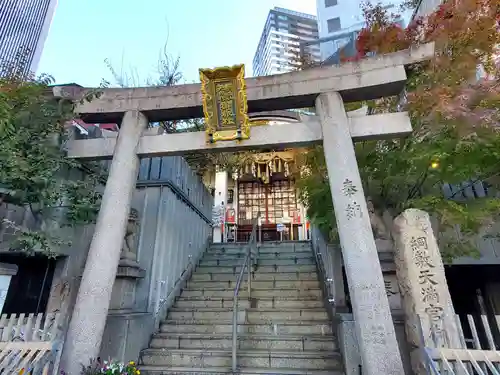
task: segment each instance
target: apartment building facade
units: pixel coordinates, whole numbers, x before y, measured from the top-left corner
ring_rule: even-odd
[[[48,34],[55,10],[57,6],[58,0],[0,0],[0,75],[8,70],[8,66],[15,60],[23,60],[22,73],[36,72],[44,45]]]
[[[300,45],[305,42],[314,41],[318,39],[318,25],[316,16],[308,14],[277,7],[270,10],[253,60],[253,75],[257,76],[277,74],[288,72],[296,69],[301,64],[297,61],[297,57],[300,51]],[[313,61],[320,61],[320,51],[318,45],[311,45],[306,52]]]

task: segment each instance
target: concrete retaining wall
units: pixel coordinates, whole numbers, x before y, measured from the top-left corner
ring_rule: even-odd
[[[137,278],[134,287],[129,289],[124,293],[113,297],[112,305],[120,304],[119,298],[127,299],[134,298],[133,308],[126,310],[110,310],[101,348],[101,358],[113,358],[126,361],[137,360],[140,350],[146,347],[160,319],[164,318],[172,292],[175,288],[176,283],[189,263],[205,250],[211,232],[210,221],[213,199],[210,193],[182,157],[142,159],[137,186],[131,206],[138,211],[140,224],[135,243],[138,265],[144,270],[142,278]],[[47,312],[61,311],[65,313],[66,318],[63,324],[67,326],[76,297],[94,229],[93,225],[65,230],[65,235],[72,239],[72,246],[60,250],[52,283]],[[21,207],[9,206],[0,211],[0,219],[7,217],[19,224],[31,227],[31,214]],[[8,251],[8,243],[12,236],[11,231],[3,229],[0,233],[0,251]]]

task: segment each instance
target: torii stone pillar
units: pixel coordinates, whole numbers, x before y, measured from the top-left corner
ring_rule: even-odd
[[[320,94],[316,100],[316,108],[321,120],[323,135],[323,144],[330,186],[350,294],[362,365],[363,375],[405,375],[396,337],[380,264],[371,226],[349,127],[349,123],[340,94],[335,92],[325,94]]]
[[[69,374],[78,374],[81,370],[81,363],[87,365],[89,359],[98,357],[111,299],[112,290],[116,275],[129,214],[132,196],[135,189],[139,165],[139,159],[137,155],[137,146],[141,135],[148,123],[147,119],[140,111],[127,111],[124,115],[118,137],[94,233],[84,271],[66,338],[63,356],[63,368]]]

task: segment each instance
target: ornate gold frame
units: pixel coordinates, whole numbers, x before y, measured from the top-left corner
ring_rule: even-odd
[[[212,143],[218,141],[239,140],[248,139],[250,136],[250,122],[247,113],[248,109],[247,100],[246,85],[244,77],[244,64],[227,67],[221,67],[213,69],[199,69],[200,76],[203,108],[206,125],[206,130],[207,142]],[[235,125],[224,129],[219,122],[219,104],[216,93],[216,85],[222,82],[227,82],[231,84],[234,95],[232,104],[235,111]]]

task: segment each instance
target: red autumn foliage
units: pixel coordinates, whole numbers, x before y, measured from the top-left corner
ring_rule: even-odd
[[[343,61],[357,61],[371,54],[381,54],[394,52],[424,43],[435,42],[435,55],[431,60],[414,68],[407,87],[407,101],[405,107],[415,121],[426,133],[434,127],[439,128],[447,124],[452,125],[463,137],[478,132],[478,128],[499,129],[500,119],[500,91],[498,63],[500,40],[500,4],[498,0],[447,0],[428,15],[413,19],[406,28],[400,26],[400,15],[392,14],[380,5],[365,4],[363,9],[366,23],[365,27],[359,34],[356,41],[356,55]],[[479,65],[484,74],[477,79]],[[376,104],[387,105],[388,101],[382,101]]]
[[[428,16],[414,18],[406,28],[401,27],[401,18],[399,14],[391,13],[380,4],[374,5],[368,2],[363,5],[363,12],[366,25],[360,32],[356,41],[357,56],[348,60],[358,60],[364,57],[369,53],[388,53],[408,48],[411,46],[433,41],[439,44],[443,42],[458,41],[475,36],[485,37],[484,33],[490,33],[496,29],[494,25],[500,21],[499,9],[500,5],[496,4],[498,0],[447,0]]]

